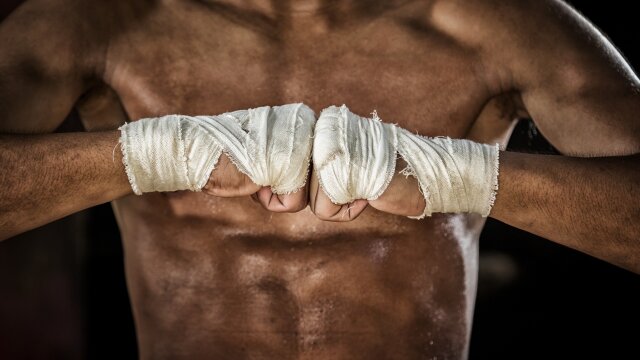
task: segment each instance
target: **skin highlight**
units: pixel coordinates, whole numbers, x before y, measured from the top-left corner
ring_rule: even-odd
[[[175,113],[195,115],[303,101],[318,112],[326,106],[346,103],[355,113],[368,114],[375,108],[382,119],[427,136],[443,135],[505,145],[518,116],[531,116],[547,138],[568,157],[502,153],[500,188],[492,217],[638,272],[640,250],[634,239],[640,231],[631,219],[638,218],[637,192],[640,140],[638,80],[615,49],[586,21],[564,3],[552,0],[509,3],[496,0],[463,1],[334,2],[291,10],[294,2],[149,1],[83,2],[72,0],[29,0],[0,25],[0,129],[2,136],[0,159],[4,186],[0,191],[2,239],[99,203],[112,201],[124,243],[127,281],[133,306],[141,358],[306,358],[321,359],[466,357],[475,280],[473,244],[484,223],[478,215],[438,215],[418,222],[404,217],[420,207],[416,182],[399,175],[377,202],[362,202],[338,209],[326,201],[311,175],[308,188],[290,196],[278,197],[250,182],[223,157],[204,191],[131,195],[120,161],[112,158],[118,135],[115,129],[126,121]],[[89,133],[50,134],[75,106]],[[562,57],[572,59],[559,67],[555,61]]]

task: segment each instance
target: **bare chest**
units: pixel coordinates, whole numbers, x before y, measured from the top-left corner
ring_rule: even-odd
[[[244,108],[304,101],[317,112],[330,105],[346,104],[355,112],[366,115],[376,109],[381,118],[426,135],[445,135],[461,137],[467,133],[487,99],[472,54],[426,27],[398,15],[381,16],[365,21],[360,20],[349,23],[331,24],[321,19],[294,20],[249,18],[236,14],[185,7],[171,11],[156,11],[111,45],[105,80],[117,94],[129,120],[172,113],[199,114],[213,114]]]
[[[318,113],[327,106],[346,104],[356,113],[367,115],[376,110],[381,118],[423,135],[465,137],[472,131],[488,100],[473,54],[432,29],[412,11],[391,12],[366,19],[356,17],[352,20],[267,18],[224,8],[203,8],[185,2],[176,8],[153,11],[114,40],[109,50],[104,79],[109,90],[90,95],[82,112],[87,128],[114,128],[125,121],[176,113],[197,115],[214,114],[245,108],[299,102],[307,103]],[[146,197],[129,201],[130,206],[142,212],[147,208],[164,208],[169,217],[187,217],[223,221],[236,225],[263,219],[265,215],[255,203],[235,199],[214,199],[199,193],[182,193],[158,196],[153,201]],[[296,224],[307,223],[314,217],[307,210],[282,220],[271,231],[298,232]],[[369,227],[376,227],[382,215],[367,212],[364,216]],[[407,226],[407,219],[394,219],[394,226]],[[494,137],[504,131],[504,127],[490,127]],[[328,232],[331,225],[322,225]]]
[[[266,344],[287,355],[302,351],[314,358],[332,358],[381,355],[379,347],[389,342],[388,352],[408,358],[434,353],[460,354],[465,347],[467,326],[464,259],[456,239],[462,236],[449,229],[448,220],[418,222],[369,210],[354,222],[340,226],[318,220],[307,210],[294,214],[269,214],[248,199],[219,199],[199,193],[179,193],[122,198],[115,206],[125,245],[129,283],[142,349],[154,349],[158,338],[185,339],[175,345],[181,349],[246,349],[259,349]],[[85,124],[105,128],[105,113],[121,113],[118,122],[173,113],[192,114],[215,114],[238,109],[303,101],[319,113],[325,106],[346,104],[355,112],[365,116],[375,109],[381,118],[425,135],[467,136],[488,100],[470,53],[412,19],[405,13],[379,17],[351,24],[264,18],[226,9],[211,11],[186,6],[169,11],[156,11],[113,42],[104,79],[110,90],[95,96],[96,112],[84,111]],[[180,326],[199,330],[192,336],[175,333]],[[478,229],[465,223],[462,228],[472,240]]]

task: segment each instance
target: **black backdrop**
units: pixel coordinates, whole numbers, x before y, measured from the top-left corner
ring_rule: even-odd
[[[569,358],[640,359],[640,276],[489,219],[480,241],[481,253],[478,296],[471,345],[470,359],[552,359]],[[0,359],[46,358],[75,359],[136,358],[135,334],[124,280],[122,254],[118,231],[109,205],[102,205],[69,217],[0,244]],[[640,60],[636,43],[638,35],[634,2],[619,0],[603,2],[575,0],[572,4],[608,35],[636,68]],[[553,152],[553,148],[539,135],[530,121],[524,120],[517,127],[509,146],[513,151]],[[0,4],[0,14],[8,14],[20,1],[3,0]],[[72,130],[78,126],[72,115],[60,130]]]

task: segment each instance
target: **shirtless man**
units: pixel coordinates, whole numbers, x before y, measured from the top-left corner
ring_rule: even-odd
[[[346,211],[330,202],[315,182],[290,195],[278,196],[246,179],[223,154],[203,192],[177,191],[133,195],[116,146],[121,133],[115,129],[126,121],[169,114],[208,115],[262,106],[304,102],[317,112],[328,106],[347,104],[353,112],[365,116],[375,109],[382,119],[423,135],[466,138],[485,143],[506,143],[517,117],[530,116],[544,134],[565,156],[500,153],[500,187],[491,217],[640,273],[640,209],[638,200],[640,133],[640,82],[616,49],[590,24],[567,5],[557,0],[518,1],[486,0],[469,2],[450,0],[382,1],[250,1],[230,0],[122,1],[28,0],[0,24],[0,110],[2,186],[0,190],[0,237],[4,239],[96,204],[112,201],[124,242],[127,279],[142,358],[265,358],[280,359],[465,358],[467,350],[476,284],[477,240],[484,221],[478,214],[436,214],[421,220],[407,219],[424,205],[415,179],[396,174],[387,191],[375,202],[357,201]],[[50,134],[76,106],[89,133]]]

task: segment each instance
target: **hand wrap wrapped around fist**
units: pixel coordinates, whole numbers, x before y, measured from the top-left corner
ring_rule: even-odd
[[[402,157],[409,166],[401,172],[416,177],[427,205],[419,219],[436,212],[447,213],[470,212],[488,216],[495,199],[498,183],[498,146],[490,146],[466,140],[456,140],[444,137],[429,138],[413,134],[406,130],[391,124],[382,123],[375,115],[373,119],[363,118],[350,112],[345,105],[338,107],[332,106],[322,112],[317,122],[314,140],[313,163],[321,187],[334,204],[346,204],[358,199],[375,200],[383,193],[394,175],[396,154]]]
[[[429,138],[413,134],[395,125],[383,123],[377,116],[370,120],[354,114],[345,106],[339,107],[332,106],[322,111],[316,124],[314,112],[304,104],[292,104],[276,107],[264,107],[227,113],[215,116],[194,116],[174,115],[145,119],[122,126],[120,142],[127,174],[133,190],[136,194],[155,191],[200,190],[205,186],[221,155],[225,153],[241,173],[245,174],[257,185],[270,187],[273,194],[290,194],[305,186],[313,146],[313,164],[321,189],[334,204],[348,204],[358,199],[375,200],[385,192],[395,173],[397,155],[401,156],[408,165],[401,173],[417,178],[426,205],[419,218],[438,212],[445,213],[470,212],[488,216],[495,199],[498,183],[499,148],[466,140],[456,140],[444,137]]]
[[[305,185],[311,152],[315,116],[312,110],[304,104],[292,104],[276,107],[262,107],[254,109],[236,111],[215,116],[196,116],[174,115],[143,119],[122,126],[120,143],[123,154],[123,160],[132,189],[137,194],[156,191],[199,190],[205,186],[222,153],[226,154],[241,172],[245,174],[255,183],[262,186],[270,186],[273,194],[288,194],[296,191]]]

